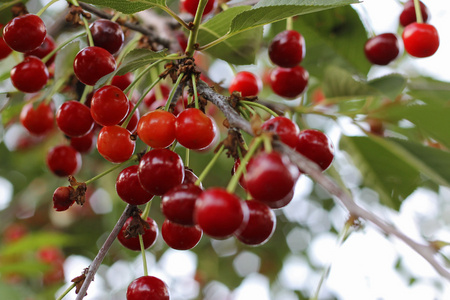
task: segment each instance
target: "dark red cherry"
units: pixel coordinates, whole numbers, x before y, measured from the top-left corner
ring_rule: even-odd
[[[191,249],[197,245],[200,240],[202,236],[202,230],[196,226],[186,226],[175,223],[170,221],[166,219],[163,223],[161,231],[162,236],[167,245],[172,248],[178,250],[186,250]]]
[[[420,58],[432,56],[438,49],[440,44],[438,32],[434,26],[429,24],[423,23],[412,23],[405,27],[402,35],[405,51],[412,56]]]
[[[53,198],[53,208],[57,211],[64,211],[66,210],[75,203],[75,198],[71,199],[71,194],[72,194],[74,190],[72,187],[68,186],[61,186],[63,187],[59,187],[54,191]]]
[[[305,45],[305,41],[302,35],[298,32],[294,30],[285,30],[276,35],[269,46],[268,52],[270,58],[273,63],[281,67],[287,68],[291,68],[296,66],[303,60],[305,53],[306,48]]]
[[[414,0],[408,0],[410,1],[406,2],[401,13],[399,18],[400,24],[404,27],[414,22],[417,22],[415,9]],[[419,0],[423,22],[426,23],[428,19],[429,14],[430,14],[428,9],[426,5],[420,1]]]
[[[331,164],[333,160],[334,156],[334,147],[330,139],[322,132],[317,130],[312,129],[308,129],[300,132],[297,144],[295,150],[319,165],[322,170],[326,170]]]
[[[85,105],[75,100],[70,100],[62,104],[58,110],[56,116],[56,120],[58,128],[65,134],[70,137],[80,137],[85,135],[93,129],[94,125],[94,121],[91,116],[90,109]]]
[[[195,225],[194,218],[194,213],[195,203],[202,191],[200,187],[192,183],[187,184],[181,184],[171,189],[162,196],[161,206],[161,210],[168,220],[181,225],[191,226]]]
[[[40,17],[36,15],[32,14],[26,14],[14,18],[5,25],[3,29],[3,38],[10,48],[16,51],[21,52],[26,52],[34,50],[42,44],[46,36],[46,28],[44,23]]]
[[[135,141],[131,137],[131,133],[126,129],[117,125],[112,126],[106,126],[101,129],[97,139],[97,148],[99,153],[107,160],[114,163],[120,163],[124,162],[130,158],[133,154],[135,149]]]
[[[200,1],[201,0],[181,0],[180,2],[181,10],[187,12],[193,16],[196,14],[197,8]],[[208,1],[204,9],[203,16],[206,15],[212,11],[215,5],[215,0],[208,0]]]
[[[81,167],[81,155],[74,149],[71,146],[63,145],[52,147],[48,152],[46,160],[48,168],[56,175],[61,177],[65,177],[69,175],[73,175],[77,173]]]
[[[197,225],[202,229],[204,233],[214,238],[222,239],[231,236],[241,225],[244,219],[245,213],[243,210],[240,198],[234,194],[228,192],[224,189],[220,188],[211,188],[204,191],[197,200],[196,203],[194,213],[194,218]]]
[[[200,150],[211,144],[216,134],[214,126],[210,118],[200,110],[196,108],[188,108],[180,113],[176,118],[175,125],[175,135],[178,142],[183,146],[189,149]]]
[[[236,158],[231,173],[234,177],[234,175],[237,171],[241,163],[240,159],[238,158]],[[246,189],[246,184],[245,177],[246,176],[242,175],[241,176],[239,179],[239,184],[245,191]],[[241,174],[245,174],[246,172],[247,171],[243,171],[245,172]]]
[[[293,199],[295,189],[294,189],[283,198],[279,200],[272,202],[264,202],[272,209],[279,209],[284,207],[288,205]]]
[[[396,35],[392,33],[385,33],[373,37],[368,40],[365,44],[364,49],[365,54],[367,58],[372,64],[381,65],[386,65],[398,57],[400,49],[399,43],[398,39]]]
[[[260,78],[256,75],[250,72],[246,71],[242,71],[237,73],[230,84],[229,89],[230,94],[235,91],[240,92],[242,97],[255,96],[259,93],[262,88],[262,82]]]
[[[47,104],[45,101],[41,101],[39,104],[33,103],[29,103],[24,106],[20,114],[20,120],[23,126],[31,133],[35,135],[44,135],[52,130],[54,126],[54,117],[53,104],[51,103]]]
[[[113,78],[111,82],[111,85],[117,86],[119,88],[123,91],[131,84],[134,78],[134,77],[133,73],[130,72],[123,75],[117,75],[113,76]]]
[[[90,109],[91,115],[95,122],[103,126],[110,126],[118,124],[125,119],[130,108],[130,103],[127,97],[120,88],[112,85],[106,85],[95,91],[92,97]]]
[[[37,48],[31,51],[25,53],[25,56],[35,56],[41,59],[45,57],[56,48],[56,44],[52,37],[48,35],[47,35],[44,40],[42,44]],[[55,55],[54,55],[49,59],[47,60],[46,65],[46,66],[50,66],[54,61],[55,59]]]
[[[70,144],[74,149],[83,154],[85,154],[89,153],[95,148],[97,136],[94,129],[93,129],[86,134],[80,137],[71,137],[70,140]]]
[[[286,68],[278,67],[271,71],[270,80],[271,87],[274,93],[282,97],[290,99],[295,98],[301,95],[307,87],[309,79],[309,74],[302,66],[297,66],[292,68]]]
[[[132,221],[134,217],[129,217],[121,229],[117,237],[120,243],[125,247],[131,250],[136,251],[140,251],[141,249],[139,240],[139,236],[133,237],[129,237],[127,233],[127,229],[131,223],[136,224]],[[144,228],[144,234],[142,235],[144,247],[144,249],[147,249],[153,245],[156,241],[158,234],[158,227],[155,221],[147,216],[146,223],[148,224],[148,228]]]
[[[93,86],[100,78],[112,72],[116,69],[116,63],[114,57],[106,50],[100,47],[90,46],[91,47],[86,47],[79,51],[74,60],[73,65],[74,71],[76,76],[82,83]]]
[[[147,108],[153,108],[153,104],[158,100],[163,100],[164,102],[162,103],[165,103],[169,96],[171,90],[170,89],[167,85],[163,84],[159,84],[159,86],[155,86],[144,98],[143,102]],[[159,99],[158,97],[159,93],[155,90],[159,88],[160,90],[162,99]],[[152,110],[154,109],[149,109]]]
[[[138,123],[140,119],[140,113],[139,108],[136,108],[134,111],[132,116],[126,128],[129,131],[134,134],[137,131]],[[130,107],[126,117],[117,125],[123,126],[121,125],[126,121],[129,116],[129,115],[133,110],[135,106],[130,100],[129,105],[130,103]]]
[[[138,165],[132,165],[122,170],[119,174],[116,180],[116,189],[117,193],[122,200],[132,205],[141,205],[146,203],[150,201],[153,197],[153,195],[143,189],[139,181],[138,176]]]
[[[49,78],[49,74],[47,68],[43,62],[38,58],[34,56],[25,57],[23,61],[11,69],[10,75],[12,84],[20,91],[26,93],[32,93],[37,92],[43,88],[46,85]]]
[[[162,195],[169,191],[169,190],[182,183],[184,178],[184,166],[181,157],[176,153],[167,149],[155,149],[146,153],[141,159],[139,165],[139,170],[138,172],[139,180],[143,188],[154,195]]]
[[[274,213],[270,207],[263,203],[256,201],[244,201],[248,208],[249,216],[247,220],[243,222],[240,228],[236,231],[235,235],[238,240],[245,244],[254,246],[261,245],[265,243],[269,240],[273,233],[275,229],[276,225],[276,218]]]
[[[270,119],[264,122],[261,128],[265,131],[268,131],[276,133],[282,142],[291,147],[294,148],[296,144],[299,132],[299,128],[298,125],[287,118],[282,116],[278,116]]]
[[[91,24],[89,28],[92,34],[94,45],[103,48],[112,54],[114,54],[119,51],[122,46],[124,42],[124,35],[123,31],[121,27],[118,23],[105,19],[98,19]]]
[[[9,56],[9,54],[13,51],[6,43],[2,37],[0,37],[0,60],[1,60]]]
[[[138,278],[131,282],[127,289],[126,300],[169,300],[170,298],[169,290],[166,284],[161,280],[155,277],[151,276],[143,276]]]

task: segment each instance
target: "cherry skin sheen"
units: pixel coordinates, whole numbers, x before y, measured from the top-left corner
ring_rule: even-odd
[[[63,103],[58,110],[56,116],[56,120],[58,128],[65,134],[70,137],[80,137],[85,135],[93,129],[94,125],[94,121],[91,116],[90,109],[85,105],[75,100],[71,100]]]
[[[265,121],[261,127],[265,131],[270,131],[276,133],[282,142],[294,149],[297,141],[297,137],[300,131],[298,125],[293,122],[287,118],[282,116],[278,116]]]
[[[39,47],[43,43],[47,33],[45,25],[41,18],[39,16],[32,14],[26,14],[14,18],[5,25],[3,29],[3,38],[7,45],[12,49],[19,52],[26,52],[31,51]]]
[[[306,157],[318,164],[322,170],[326,170],[331,164],[333,160],[334,156],[334,146],[326,135],[320,131],[312,129],[308,129],[300,132],[297,144],[295,150]]]
[[[119,51],[122,46],[124,42],[124,34],[119,24],[115,22],[105,19],[98,19],[89,26],[95,46],[103,48],[112,54],[114,54]]]
[[[235,91],[240,92],[242,97],[255,96],[259,93],[262,88],[262,82],[260,78],[254,74],[250,72],[246,71],[238,72],[230,84],[229,89],[230,94]]]
[[[278,67],[273,70],[270,75],[270,84],[272,89],[274,93],[282,97],[290,99],[298,97],[305,90],[308,83],[309,78],[309,74],[302,66],[297,66],[292,68],[284,68]]]
[[[400,50],[399,42],[397,36],[391,33],[385,33],[373,37],[366,42],[364,48],[365,54],[367,58],[372,64],[381,65],[386,65],[398,57]]]
[[[44,40],[42,44],[37,48],[31,51],[25,53],[25,56],[35,56],[41,59],[42,59],[56,48],[56,46],[55,42],[51,36],[47,35]],[[55,59],[55,55],[53,55],[45,64],[47,65],[45,66],[50,66],[53,62]]]
[[[29,103],[24,106],[20,114],[20,120],[23,126],[31,133],[35,135],[44,135],[52,130],[54,126],[54,111],[53,113],[52,103],[46,104],[44,100],[38,105],[34,103]]]
[[[175,135],[178,142],[183,146],[189,149],[198,150],[205,148],[214,140],[215,134],[214,126],[210,118],[197,108],[188,108],[180,113],[177,117],[175,123]]]
[[[65,177],[69,175],[73,175],[77,173],[81,167],[81,155],[76,150],[69,146],[65,145],[59,145],[61,146],[56,146],[50,149],[47,154],[47,165],[52,172],[56,175],[60,177]]]
[[[114,163],[120,163],[124,162],[130,158],[133,154],[135,147],[135,141],[130,138],[131,134],[128,130],[117,125],[112,126],[106,126],[102,128],[98,136],[97,143],[97,148],[99,153],[107,160]]]
[[[123,120],[126,116],[129,110],[130,106],[128,99],[121,89],[115,86],[111,85],[107,85],[97,90],[93,95],[91,101],[91,106],[90,110],[92,118],[99,124],[103,126],[107,126],[116,125]]]
[[[138,178],[138,165],[132,165],[122,170],[119,174],[116,180],[116,189],[117,193],[122,200],[132,205],[141,205],[146,203],[150,201],[153,197],[153,195],[144,190],[141,185]]]
[[[161,280],[155,277],[151,276],[143,276],[138,278],[131,282],[127,289],[126,298],[128,300],[169,300],[170,298],[169,290],[166,284]]]
[[[417,21],[416,16],[414,1],[415,0],[408,0],[410,1],[406,2],[400,15],[399,20],[400,24],[404,27],[405,27],[410,24]],[[427,7],[420,1],[419,0],[423,22],[425,23],[428,21],[429,11]]]
[[[161,201],[161,211],[166,217],[170,221],[178,224],[187,226],[191,226],[195,225],[194,218],[194,213],[195,203],[198,198],[202,192],[202,189],[198,186],[192,183],[183,183],[173,188],[164,194]]]
[[[116,69],[116,63],[114,57],[106,50],[100,47],[90,46],[91,47],[86,47],[79,51],[74,60],[73,66],[76,77],[84,84],[93,86],[100,78],[112,72]]]
[[[268,52],[270,58],[272,62],[278,66],[286,68],[291,68],[296,66],[303,60],[305,53],[305,41],[302,35],[298,32],[294,30],[286,30],[276,35],[269,46]]]
[[[128,249],[135,251],[140,251],[141,249],[140,245],[139,236],[133,237],[128,237],[126,232],[128,227],[133,220],[133,217],[129,217],[121,229],[117,237],[119,241],[122,245]],[[148,228],[144,228],[144,234],[142,234],[144,249],[147,249],[153,245],[156,241],[158,234],[158,228],[156,223],[152,218],[147,217],[146,222],[148,224]]]
[[[178,250],[186,250],[191,249],[197,245],[200,240],[202,236],[202,230],[195,226],[185,226],[174,223],[166,219],[163,223],[161,231],[162,236],[167,245],[172,248]]]
[[[403,41],[406,52],[412,56],[422,58],[432,56],[436,52],[439,47],[440,42],[438,33],[436,29],[433,25],[422,23],[412,23],[405,27],[402,36]]]
[[[49,74],[47,68],[43,62],[38,58],[34,56],[29,56],[24,58],[24,60],[13,68],[10,73],[11,79],[12,84],[20,91],[27,93],[32,93],[37,92],[43,88],[46,85],[49,78]]]
[[[148,113],[141,117],[138,123],[137,129],[137,133],[140,139],[149,146],[153,148],[165,148],[171,145],[175,140],[175,125],[176,117],[171,113],[166,111],[160,110],[155,110]]]

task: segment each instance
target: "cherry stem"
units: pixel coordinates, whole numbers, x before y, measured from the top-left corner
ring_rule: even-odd
[[[190,149],[188,148],[184,148],[186,149],[185,156],[185,161],[184,163],[187,168],[189,166],[190,158]]]
[[[87,95],[92,91],[93,87],[88,85],[85,85],[85,87],[83,91],[83,93],[80,99],[80,103],[84,104],[85,103],[87,99]]]
[[[128,54],[134,47],[135,49],[135,44],[138,42],[141,37],[141,34],[137,33],[124,47],[120,52],[120,53],[116,60],[116,64],[119,66],[121,63],[126,54]]]
[[[158,83],[155,87],[155,98],[158,100],[163,100],[163,96],[162,92],[161,87]],[[157,78],[159,78],[159,75],[156,69],[154,68],[153,67],[150,71],[150,72],[152,79]]]
[[[293,30],[293,17],[288,17],[286,20],[286,30]]]
[[[39,10],[37,14],[36,12],[36,15],[39,16],[53,4],[58,1],[60,0],[52,0]]]
[[[217,161],[220,155],[221,155],[225,148],[223,144],[222,144],[220,148],[217,151],[214,156],[210,161],[207,166],[203,169],[202,173],[201,173],[195,183],[195,185],[199,186],[204,179],[205,179],[209,172]]]
[[[182,78],[183,78],[184,74],[185,73],[181,73],[178,77],[177,80],[170,93],[166,103],[165,106],[164,110],[167,111],[168,111],[173,98],[176,92],[177,88],[180,83]]]
[[[250,115],[248,115],[247,111],[246,111],[247,109],[249,113],[253,115],[256,115],[257,113],[252,107],[247,104],[243,103],[241,104],[243,109],[242,108],[241,112],[245,112],[248,117],[248,121],[250,119]]]
[[[194,97],[195,108],[198,109],[199,109],[199,105],[197,89],[196,80],[194,73],[193,75],[192,73],[191,77],[193,89]]]
[[[167,13],[182,25],[185,29],[190,30],[190,28],[188,24],[183,20],[174,12],[168,7],[166,6],[156,5],[160,8]]]
[[[240,114],[244,117],[243,118],[248,121],[250,120],[250,116],[248,112],[245,108],[247,108],[248,109],[245,104],[239,107]]]
[[[45,63],[58,51],[76,39],[86,34],[85,33],[84,31],[68,39],[62,43],[57,47],[54,49],[41,60],[44,64]]]
[[[137,153],[132,156],[126,161],[119,164],[115,165],[109,169],[97,175],[86,181],[85,182],[86,186],[87,185],[100,178],[106,175],[119,168],[128,163],[133,161],[137,161],[138,157]]]
[[[114,22],[118,20],[122,14],[121,12],[117,12],[110,20]]]
[[[263,141],[263,136],[257,136],[252,142],[248,151],[244,157],[242,159],[238,168],[234,174],[233,175],[226,189],[229,193],[234,193],[235,190],[239,182],[239,180],[242,175],[247,164],[250,159],[255,153]]]
[[[141,215],[141,218],[144,220],[146,220],[149,214],[152,202],[152,200],[150,200],[146,205],[144,210]]]
[[[423,23],[423,19],[421,11],[420,2],[420,0],[414,0],[415,11],[416,15],[416,22],[419,23]]]
[[[15,0],[7,3],[3,3],[5,4],[0,5],[0,11],[2,11],[7,10],[5,9],[11,6],[15,5],[23,1],[21,0]]]
[[[273,149],[271,142],[272,142],[270,137],[267,135],[264,134],[260,136],[264,137],[263,138],[264,145],[264,149],[266,153],[270,153],[274,150]]]
[[[188,57],[192,57],[196,49],[195,50],[195,45],[197,42],[197,38],[199,29],[202,19],[204,10],[208,1],[209,0],[200,0],[198,4],[196,13],[194,17],[192,30],[191,29],[188,41],[188,44],[185,52]]]
[[[72,283],[57,299],[55,300],[62,300],[75,286],[76,288],[76,283]]]
[[[156,65],[162,62],[165,59],[159,59],[145,68],[133,81],[123,92],[126,94],[138,83],[140,79],[144,77],[148,72],[148,71]]]
[[[145,251],[143,240],[143,238],[141,234],[139,234],[139,240],[141,251],[142,258],[143,262],[144,276],[148,276],[148,272],[146,256]]]
[[[88,20],[83,16],[81,16],[81,18],[83,22],[87,36],[88,40],[88,46],[95,46],[91,31],[90,30]]]
[[[246,104],[250,106],[259,108],[267,112],[273,116],[276,117],[278,117],[278,114],[269,108],[264,105],[261,104],[256,102],[243,100],[240,100],[240,103]]]

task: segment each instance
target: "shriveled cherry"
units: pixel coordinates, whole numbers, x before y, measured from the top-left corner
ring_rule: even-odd
[[[188,108],[180,113],[176,118],[175,127],[175,133],[177,141],[183,146],[190,149],[199,150],[208,146],[214,140],[215,134],[214,126],[210,118],[206,115],[200,110],[196,108]]]
[[[70,146],[64,145],[60,145],[52,148],[48,151],[46,160],[48,168],[56,175],[61,177],[65,177],[69,175],[73,175],[78,172],[81,167],[81,155],[74,149]]]
[[[242,97],[252,96],[256,96],[262,88],[262,82],[259,76],[247,71],[242,71],[237,73],[230,84],[229,89],[230,94],[235,91],[240,92]]]
[[[49,74],[47,68],[43,62],[38,58],[34,56],[25,57],[23,61],[11,69],[10,75],[12,84],[20,91],[27,93],[32,93],[37,92],[43,88],[46,85],[49,78]]]
[[[261,202],[250,200],[252,201],[245,201],[245,205],[247,205],[249,214],[248,218],[234,234],[238,240],[245,244],[254,246],[261,245],[265,243],[269,240],[273,233],[275,229],[276,225],[276,218],[274,213],[271,208],[267,205]]]
[[[392,33],[385,33],[373,37],[368,40],[365,44],[364,49],[365,54],[367,58],[372,64],[381,65],[386,65],[397,58],[400,51],[400,47],[398,39],[396,35]]]
[[[161,231],[162,236],[167,245],[172,248],[178,250],[186,250],[194,248],[197,245],[201,238],[203,233],[201,229],[197,226],[186,226],[175,223],[170,221],[166,219],[163,223]]]
[[[164,194],[174,187],[182,183],[184,178],[184,165],[180,156],[176,153],[167,149],[153,149],[145,154],[141,159],[139,165],[139,170],[138,172],[139,180],[143,188],[154,195],[162,195]]]
[[[132,205],[141,205],[146,203],[150,201],[154,196],[142,188],[138,178],[138,165],[132,165],[122,170],[119,174],[116,180],[116,189],[117,193],[122,200]]]
[[[198,5],[200,1],[201,0],[181,0],[180,2],[181,10],[185,11],[194,16],[196,13]],[[203,12],[203,16],[206,15],[212,11],[215,5],[215,0],[208,0]]]
[[[62,186],[57,188],[54,192],[53,197],[53,208],[57,211],[64,211],[66,210],[75,203],[75,199],[71,199],[71,193],[73,192],[73,188],[69,186]]]
[[[175,125],[176,117],[171,113],[166,111],[160,110],[156,110],[154,111],[150,111],[140,118],[137,128],[137,133],[140,139],[149,146],[153,148],[165,148],[171,145],[175,140]]]
[[[124,42],[124,35],[123,31],[121,27],[118,23],[105,19],[98,19],[89,26],[95,46],[103,48],[112,54],[114,54],[119,51],[122,46]]]
[[[274,93],[282,97],[290,99],[295,98],[299,96],[303,93],[306,88],[308,84],[309,78],[309,74],[302,66],[297,66],[292,68],[286,68],[278,67],[272,70],[270,77],[270,84],[272,89]]]
[[[54,126],[54,118],[53,103],[46,103],[46,101],[42,101],[38,104],[34,103],[29,103],[24,106],[21,111],[20,116],[20,121],[25,128],[31,133],[35,135],[44,135],[52,130]]]
[[[34,50],[42,44],[46,36],[46,27],[44,23],[40,17],[36,15],[32,14],[26,14],[14,18],[5,25],[3,29],[3,38],[10,48],[16,51],[21,52],[26,52]]]
[[[71,101],[64,102],[57,111],[56,118],[57,125],[61,131],[65,134],[70,137],[78,137],[83,136],[90,132],[94,126],[94,121],[92,118],[90,110],[87,106],[75,100],[69,100]]]
[[[261,127],[264,131],[268,131],[276,133],[282,142],[291,147],[294,148],[296,144],[299,132],[299,128],[297,124],[292,121],[288,118],[282,116],[278,116],[265,121]]]
[[[117,125],[112,126],[106,126],[101,129],[97,139],[97,148],[99,153],[107,160],[114,163],[119,163],[124,162],[130,158],[133,154],[135,149],[135,141],[131,137],[131,133],[126,129]]]
[[[270,58],[273,63],[281,67],[287,68],[291,68],[296,66],[303,60],[305,53],[306,48],[305,45],[305,41],[302,35],[298,32],[294,30],[286,30],[279,33],[274,37],[269,46],[268,52]]]
[[[434,26],[430,24],[422,23],[412,23],[405,27],[402,35],[405,51],[412,56],[420,58],[428,57],[433,55],[438,49],[440,44],[438,32]]]
[[[130,108],[130,104],[128,99],[121,89],[115,86],[111,85],[106,85],[95,91],[92,97],[90,109],[91,115],[95,122],[103,126],[107,126],[116,125],[120,122],[124,120]]]
[[[319,165],[322,170],[326,170],[331,164],[333,160],[334,156],[334,147],[330,139],[322,132],[318,130],[311,129],[307,129],[300,132],[295,150]]]
[[[415,0],[410,0],[405,3],[405,4],[399,18],[399,21],[402,26],[405,27],[410,24],[417,21],[416,16],[414,1]],[[422,18],[422,19],[425,24],[428,20],[429,14],[430,14],[428,9],[426,5],[421,1],[419,1]]]
[[[181,184],[171,189],[162,196],[161,206],[161,210],[168,220],[178,224],[187,226],[191,226],[195,225],[194,218],[194,213],[195,203],[202,191],[200,187],[192,183],[187,184]]]
[[[84,84],[93,86],[100,78],[112,72],[116,69],[116,63],[114,57],[106,50],[100,47],[92,46],[88,46],[79,51],[74,60],[73,65],[74,71],[77,78]]]
[[[151,276],[143,276],[138,278],[131,282],[127,289],[126,300],[169,300],[170,298],[169,290],[167,286],[163,281],[158,278]]]
[[[135,251],[140,251],[141,249],[139,240],[139,236],[131,237],[128,235],[127,230],[129,226],[133,221],[133,217],[129,217],[124,224],[121,229],[117,237],[119,241],[122,245],[128,249]],[[153,245],[156,241],[158,234],[158,227],[155,221],[148,217],[145,222],[149,225],[144,228],[144,234],[142,234],[143,243],[144,245],[144,249],[147,249]]]

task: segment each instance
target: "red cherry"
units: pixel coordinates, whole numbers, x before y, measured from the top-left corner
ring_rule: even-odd
[[[185,11],[192,15],[193,17],[196,13],[197,9],[200,0],[181,0],[180,3],[181,10]],[[208,0],[208,1],[204,9],[203,15],[202,16],[209,14],[213,9],[215,5],[215,0]]]
[[[62,186],[57,188],[54,192],[53,197],[53,208],[57,211],[65,211],[75,203],[75,199],[71,199],[71,192],[72,194],[74,190],[72,187],[68,186]]]
[[[324,133],[320,131],[311,129],[307,129],[300,132],[295,150],[319,165],[322,170],[326,170],[331,164],[333,160],[334,156],[334,147],[332,143],[328,137]]]
[[[410,1],[406,2],[401,13],[399,18],[400,24],[404,27],[405,27],[410,24],[417,21],[416,16],[414,1],[415,0],[408,0]],[[428,19],[429,13],[429,11],[425,4],[420,1],[419,0],[423,22],[426,23]]]
[[[123,31],[121,27],[118,23],[105,19],[98,19],[89,26],[95,46],[103,48],[112,54],[114,54],[119,51],[122,46],[124,42],[124,35]]]
[[[365,54],[367,58],[372,64],[381,65],[386,65],[397,58],[399,54],[400,50],[399,42],[397,36],[391,33],[385,33],[373,37],[368,40],[365,44],[364,49]]]
[[[294,189],[286,195],[286,196],[279,200],[272,202],[264,202],[272,209],[278,209],[282,208],[286,206],[293,200],[294,192],[295,189]]]
[[[242,223],[241,227],[236,231],[235,235],[238,240],[245,244],[254,246],[261,245],[265,243],[269,240],[273,233],[275,229],[276,225],[276,218],[274,213],[269,206],[263,203],[256,201],[244,201],[248,208],[249,214],[248,220]]]
[[[195,184],[198,179],[197,175],[190,169],[187,167],[185,167],[185,176],[183,182],[183,184],[188,184],[190,183]],[[199,187],[202,188],[202,184],[200,182]]]
[[[94,120],[92,119],[90,109],[85,105],[75,100],[71,100],[63,103],[60,107],[56,115],[56,119],[57,125],[62,132],[68,136],[73,137],[78,137],[83,136],[90,132],[94,126]]]
[[[289,68],[297,66],[303,59],[305,54],[306,47],[305,46],[305,41],[302,35],[298,32],[294,30],[285,30],[276,35],[272,41],[270,45],[268,50],[269,56],[272,62],[280,67]]]
[[[46,36],[46,28],[44,23],[40,17],[36,15],[32,14],[26,14],[21,16],[16,17],[7,23],[3,29],[3,38],[10,48],[16,51],[21,52],[26,52],[34,50],[42,44]]]
[[[274,151],[270,152],[272,153],[261,152],[251,158],[248,164],[245,176],[247,191],[256,199],[263,202],[273,202],[283,198],[294,188],[298,175],[298,169],[292,165],[286,157]]]
[[[140,117],[140,113],[139,108],[136,108],[126,128],[128,130],[132,133],[136,133]],[[118,125],[122,126],[122,125],[126,120],[133,109],[134,109],[135,105],[131,102],[129,102],[130,106],[130,108],[126,116]]]
[[[127,237],[126,231],[133,219],[133,217],[129,217],[121,229],[117,237],[119,241],[122,245],[128,249],[135,251],[140,251],[141,249],[138,235],[135,237]],[[148,229],[144,227],[144,234],[142,234],[143,243],[144,245],[144,249],[147,249],[153,245],[156,241],[158,234],[158,227],[155,221],[151,218],[147,217],[146,221],[148,225]]]
[[[170,296],[168,288],[166,284],[161,280],[155,277],[151,276],[143,276],[138,278],[131,282],[127,289],[126,300],[169,300]]]
[[[167,245],[172,248],[178,250],[186,250],[194,248],[200,240],[202,236],[202,230],[195,226],[186,226],[175,223],[170,221],[166,219],[163,223],[161,231],[162,236]]]
[[[70,146],[71,146],[76,150],[81,153],[84,154],[90,153],[94,148],[96,144],[96,141],[97,137],[95,133],[95,130],[91,130],[86,134],[80,137],[71,137],[70,140]]]
[[[81,155],[76,150],[69,146],[65,145],[60,145],[52,148],[48,151],[46,160],[48,168],[56,175],[60,177],[65,177],[69,175],[73,175],[77,173],[81,167]]]
[[[305,90],[308,83],[309,78],[309,74],[302,66],[297,66],[292,68],[286,68],[278,67],[274,69],[271,73],[270,77],[270,81],[271,87],[274,93],[282,97],[287,98],[295,98],[299,96]]]
[[[206,115],[200,110],[195,108],[188,108],[180,113],[176,118],[175,127],[175,132],[177,141],[183,146],[190,149],[199,150],[204,148],[208,146],[214,140],[215,134],[214,126],[210,118]]]
[[[60,282],[64,280],[64,270],[63,265],[65,258],[62,252],[59,248],[53,246],[49,246],[39,249],[37,256],[39,261],[45,264],[49,267],[43,274],[43,281],[44,285],[52,285]]]
[[[231,83],[229,89],[230,94],[235,91],[240,92],[242,97],[255,96],[259,93],[262,88],[262,82],[260,78],[256,75],[247,71],[243,71],[236,74]]]
[[[20,223],[13,223],[4,228],[4,229],[2,233],[2,243],[7,244],[15,242],[21,239],[27,235],[29,231],[28,230],[26,226]]]
[[[31,133],[35,135],[44,135],[52,130],[54,126],[54,115],[52,102],[48,104],[42,101],[38,104],[34,103],[29,103],[24,106],[21,111],[20,116],[20,121],[25,128]]]
[[[231,173],[233,176],[236,173],[241,163],[241,162],[239,158],[236,158]],[[239,179],[239,184],[245,191],[246,189],[246,184],[245,177],[246,176],[242,175],[241,176]],[[241,174],[245,174],[246,171],[243,171],[245,172]]]
[[[141,159],[139,165],[139,170],[138,172],[139,180],[143,188],[154,195],[162,195],[164,194],[174,187],[182,183],[184,178],[184,166],[181,157],[176,153],[167,149],[155,149],[146,153]]]
[[[6,43],[2,37],[0,37],[0,60],[1,60],[9,56],[9,54],[13,51]]]
[[[119,174],[116,180],[116,189],[117,193],[122,200],[132,205],[141,205],[146,203],[150,201],[153,197],[153,195],[143,189],[139,181],[138,176],[138,165],[132,165],[122,170]]]
[[[51,36],[47,35],[46,36],[42,44],[37,48],[31,51],[25,53],[25,56],[35,56],[41,59],[45,57],[56,48],[56,46],[55,42]],[[45,66],[49,66],[54,62],[55,58],[55,55],[53,55],[45,64],[47,65]]]
[[[165,104],[169,96],[171,90],[168,86],[164,84],[160,84],[159,86],[163,99],[157,99],[158,92],[157,94],[156,89],[159,88],[155,86],[152,90],[151,88],[150,92],[144,97],[143,101],[146,107],[148,108],[153,107],[153,104],[158,100],[163,100]]]
[[[76,77],[84,84],[93,86],[100,78],[112,72],[116,69],[116,63],[114,57],[106,50],[100,47],[90,46],[91,47],[86,47],[79,51],[74,60],[73,66]]]
[[[220,188],[211,188],[204,191],[197,200],[196,203],[194,213],[194,218],[196,223],[204,232],[206,234],[214,238],[222,239],[231,236],[241,225],[244,219],[244,212],[239,197],[234,194],[228,192],[224,189]]]
[[[106,126],[101,129],[97,139],[97,148],[99,153],[107,160],[114,163],[120,163],[124,162],[130,158],[133,154],[135,149],[135,141],[131,139],[131,133],[126,129],[117,125],[112,126]]]
[[[175,125],[176,117],[171,113],[166,111],[158,110],[149,112],[141,117],[138,123],[137,129],[137,133],[140,139],[149,146],[153,148],[165,148],[171,145],[175,140]]]
[[[278,116],[265,121],[261,127],[264,131],[268,131],[276,133],[282,142],[289,146],[293,148],[295,147],[298,137],[300,131],[298,125],[287,118],[282,116]]]
[[[403,41],[406,52],[412,56],[420,58],[432,56],[436,52],[439,47],[440,42],[438,33],[435,27],[432,25],[424,23],[412,23],[407,26],[404,29],[402,36]]]
[[[192,183],[187,184],[182,184],[175,187],[171,189],[162,196],[161,205],[161,210],[165,217],[172,222],[182,225],[189,226],[195,225],[194,218],[194,213],[195,203],[202,191],[200,187]]]
[[[47,68],[43,62],[38,58],[34,56],[25,57],[23,61],[14,67],[12,69],[10,73],[11,77],[12,84],[20,91],[27,93],[32,93],[37,92],[43,88],[46,85],[49,78],[49,74]]]
[[[96,91],[94,93],[91,100],[91,104],[90,109],[91,115],[95,122],[103,126],[107,126],[116,125],[120,122],[124,120],[130,108],[130,104],[127,97],[120,88],[112,85],[108,85],[102,87]]]
[[[134,78],[134,77],[133,73],[130,73],[130,72],[123,75],[117,75],[113,76],[113,78],[111,82],[111,85],[117,86],[119,88],[123,91],[131,84]]]

